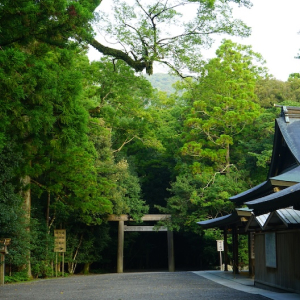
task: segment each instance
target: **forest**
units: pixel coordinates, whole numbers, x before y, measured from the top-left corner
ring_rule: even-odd
[[[196,222],[230,213],[235,208],[228,198],[265,180],[272,152],[274,121],[280,111],[273,104],[300,106],[300,74],[291,74],[286,82],[278,80],[268,73],[263,57],[249,46],[237,44],[225,38],[212,59],[204,60],[200,51],[212,45],[214,35],[223,34],[246,37],[250,35],[250,28],[240,20],[233,19],[231,6],[245,6],[251,9],[251,2],[247,0],[156,0],[110,1],[114,7],[109,14],[101,12],[101,0],[3,0],[0,5],[0,222],[0,238],[12,238],[6,257],[6,282],[54,276],[55,259],[53,234],[55,229],[66,229],[67,245],[65,256],[66,274],[115,272],[117,251],[117,224],[106,221],[110,214],[128,214],[138,225],[144,214],[171,214],[171,219],[160,225],[174,231],[175,245],[175,264],[177,269],[208,269],[219,265],[215,241],[222,238],[221,231],[201,229]],[[167,269],[166,236],[162,233],[133,233],[126,233],[124,256],[126,269]],[[185,19],[180,9],[189,5],[195,8],[195,16]],[[100,59],[96,61],[90,61],[87,54],[90,46],[98,50]],[[155,67],[160,64],[169,68],[169,75],[157,74]],[[241,250],[240,257],[246,261],[246,252]]]

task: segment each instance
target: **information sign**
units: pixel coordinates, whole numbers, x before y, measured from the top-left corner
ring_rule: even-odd
[[[217,240],[217,251],[224,251],[224,240]]]
[[[64,229],[55,229],[54,232],[54,252],[66,252],[66,230]]]

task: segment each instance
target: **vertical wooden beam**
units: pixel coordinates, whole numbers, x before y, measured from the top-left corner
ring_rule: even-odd
[[[117,273],[123,273],[123,261],[124,243],[124,221],[119,221],[118,230],[118,245],[117,262]]]
[[[4,285],[5,269],[5,255],[2,253],[0,253],[0,285]]]
[[[227,227],[225,227],[224,232],[224,267],[225,265],[224,271],[228,271],[228,247],[227,232]]]
[[[169,272],[174,272],[175,270],[174,252],[174,243],[173,232],[168,230],[167,234],[168,246],[168,266]]]
[[[237,226],[235,225],[233,225],[232,232],[233,250],[233,273],[235,274],[239,274],[238,265],[239,264],[238,259],[238,239]]]
[[[252,232],[248,232],[248,248],[249,266],[249,276],[250,278],[254,278],[255,273],[254,262],[254,256],[252,252],[254,251],[253,242],[254,242],[253,239],[254,237]]]

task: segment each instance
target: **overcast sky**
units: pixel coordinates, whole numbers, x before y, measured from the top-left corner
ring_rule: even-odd
[[[252,28],[252,36],[246,39],[232,39],[244,44],[252,45],[253,50],[261,54],[267,62],[267,66],[271,74],[276,78],[285,81],[290,73],[300,73],[300,59],[293,58],[300,52],[300,16],[300,0],[252,0],[253,7],[250,9],[239,8],[235,9],[235,16],[243,20],[246,24]]]
[[[280,80],[286,81],[290,73],[300,73],[300,59],[293,58],[300,52],[300,24],[300,0],[252,0],[253,6],[251,9],[239,8],[234,9],[234,16],[243,20],[246,24],[252,28],[252,35],[248,38],[240,39],[242,38],[229,37],[235,42],[248,45],[252,45],[254,51],[260,53],[267,62],[267,66],[271,75]],[[210,58],[214,56],[215,51],[221,43],[217,41],[212,49],[205,54]],[[89,54],[90,58],[97,59],[100,57],[96,50],[92,50]],[[110,2],[107,0],[102,2],[102,5]]]

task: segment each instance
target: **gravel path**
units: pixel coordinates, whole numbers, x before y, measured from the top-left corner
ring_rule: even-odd
[[[232,300],[266,300],[264,296],[250,294],[232,289],[214,282],[203,277],[196,275],[191,272],[159,272],[155,273],[132,273],[114,274],[92,275],[85,276],[77,275],[64,278],[40,280],[27,283],[17,284],[6,284],[0,288],[0,300],[55,300],[59,299],[82,300],[94,300],[98,299],[107,300],[147,300],[153,299],[176,300],[178,299],[187,300],[201,299],[206,300],[210,299],[223,300],[229,299]]]

